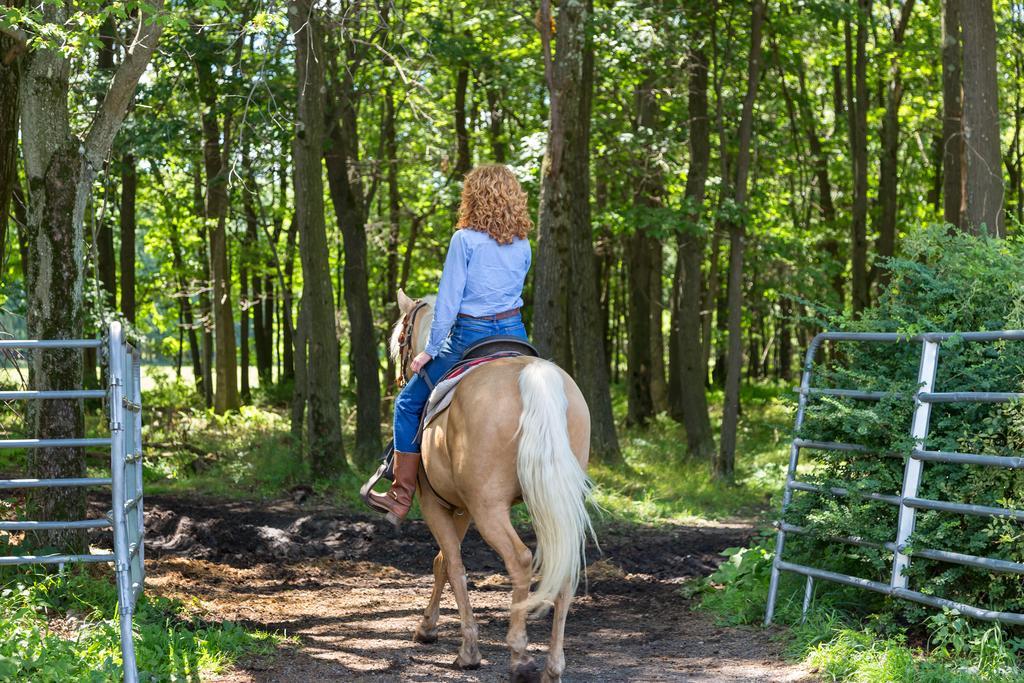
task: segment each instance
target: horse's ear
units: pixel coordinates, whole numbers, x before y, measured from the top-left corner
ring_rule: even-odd
[[[399,289],[397,295],[399,308],[402,314],[406,314],[414,307],[415,303],[413,300],[406,295],[403,289]]]

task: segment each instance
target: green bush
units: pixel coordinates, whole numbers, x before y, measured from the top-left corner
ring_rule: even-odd
[[[890,396],[876,403],[821,396],[808,402],[805,423],[799,437],[868,445],[870,453],[802,450],[799,479],[826,487],[841,486],[855,494],[843,498],[796,491],[785,521],[807,528],[809,535],[787,535],[785,559],[889,583],[892,553],[828,540],[834,535],[853,535],[880,544],[895,541],[897,509],[856,495],[859,490],[900,494],[905,460],[913,446],[910,430],[921,345],[841,342],[820,350],[812,386],[887,391]],[[1020,630],[970,620],[954,612],[939,613],[917,604],[827,582],[818,582],[814,605],[805,622],[800,621],[804,577],[782,573],[775,620],[790,624],[790,654],[807,660],[826,681],[1023,681],[1024,634]],[[912,335],[920,332],[1024,329],[1024,246],[1018,239],[998,240],[954,234],[936,226],[911,235],[904,244],[904,257],[883,264],[884,284],[876,304],[857,319],[835,316],[835,327],[851,331],[888,331]],[[934,405],[927,449],[1006,455],[1024,453],[1024,405],[1012,404]],[[935,391],[1023,391],[1024,344],[1017,342],[977,344],[954,337],[941,345]],[[758,623],[762,617],[775,539],[767,537],[750,549],[731,549],[723,566],[704,585],[703,605],[728,623]],[[934,548],[1024,562],[1024,535],[1018,522],[919,511],[911,548]],[[1017,575],[991,573],[915,557],[908,578],[912,589],[989,609],[1024,612],[1024,584]],[[921,497],[1017,509],[1024,508],[1024,472],[976,466],[925,463]]]
[[[1024,328],[1024,250],[1020,241],[979,238],[934,228],[908,237],[903,258],[889,261],[884,268],[889,281],[875,306],[857,320],[842,320],[844,329],[908,333]],[[828,349],[827,361],[815,370],[813,385],[890,391],[890,397],[877,403],[825,397],[810,401],[802,437],[870,446],[870,454],[803,450],[802,479],[826,486],[899,495],[905,459],[914,445],[909,433],[921,346],[917,343],[840,343]],[[897,513],[895,507],[854,496],[841,498],[796,492],[786,520],[810,529],[812,536],[787,538],[787,558],[888,583],[892,559],[891,552],[827,543],[827,536],[842,533],[881,543],[894,541]],[[1024,408],[1019,404],[935,404],[926,448],[1005,455],[1024,451]],[[954,337],[941,345],[935,391],[1021,391],[1024,343],[969,343]],[[1017,561],[1024,561],[1024,545],[1019,524],[940,512],[919,512],[912,547],[940,549]],[[908,579],[913,589],[989,609],[1024,612],[1024,584],[1017,575],[993,573],[915,558]],[[979,466],[925,463],[921,497],[999,507],[1024,508],[1024,472]],[[899,601],[894,605],[911,624],[922,621],[933,610]]]

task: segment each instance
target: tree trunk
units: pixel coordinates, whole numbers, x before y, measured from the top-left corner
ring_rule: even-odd
[[[869,30],[868,19],[871,13],[872,0],[857,0],[857,25],[855,54],[853,53],[851,27],[847,21],[846,28],[846,52],[850,126],[850,154],[854,185],[851,223],[852,285],[852,305],[854,314],[858,314],[866,308],[869,302],[867,256],[868,171],[867,166],[867,118],[868,104],[866,44]]]
[[[119,218],[121,238],[120,252],[121,294],[120,310],[128,322],[134,325],[136,316],[135,289],[136,227],[137,172],[135,159],[132,154],[125,154],[122,159],[122,187]]]
[[[304,333],[297,341],[305,348],[307,450],[312,472],[316,477],[334,477],[348,469],[343,450],[339,408],[340,404],[339,346],[337,338],[323,200],[322,163],[325,112],[324,47],[320,24],[313,11],[311,0],[293,0],[288,13],[296,48],[295,65],[298,88],[297,127],[293,147],[295,217],[302,243],[300,254],[303,272],[302,312]]]
[[[351,179],[357,178],[358,150],[358,94],[354,86],[352,70],[346,69],[339,84],[330,89],[336,95],[327,114],[329,143],[324,154],[331,198],[344,246],[345,254],[343,272],[345,306],[350,328],[350,366],[355,378],[356,392],[356,441],[354,461],[361,469],[374,469],[381,451],[381,397],[377,346],[373,315],[370,307],[368,253],[366,230],[366,213],[362,187]]]
[[[264,289],[265,284],[269,284],[269,278],[254,268],[250,274],[250,291],[253,333],[253,348],[258,379],[261,387],[268,387],[273,381],[273,366],[271,341],[271,328],[267,323],[267,313],[272,312],[273,306],[269,292]],[[258,236],[253,244],[258,245]]]
[[[638,226],[635,232],[627,238],[626,247],[628,270],[629,307],[627,319],[627,400],[628,404],[627,424],[644,426],[655,415],[651,392],[651,326],[652,308],[650,283],[653,267],[653,246],[659,246],[656,241],[644,234],[642,227]]]
[[[294,215],[289,226],[286,239],[286,256],[284,272],[285,281],[284,288],[280,298],[281,304],[280,315],[282,324],[281,343],[281,359],[282,369],[280,373],[282,380],[292,380],[296,378],[297,359],[293,356],[296,343],[294,338],[295,326],[293,319],[293,293],[295,252],[297,248],[298,225]]]
[[[117,274],[117,264],[114,251],[114,231],[109,217],[103,216],[100,220],[96,233],[96,241],[98,268],[98,272],[104,299],[102,307],[104,311],[113,311],[116,306]]]
[[[0,274],[5,272],[5,260],[8,229],[10,224],[12,195],[18,180],[17,170],[19,113],[18,105],[21,64],[20,53],[22,49],[15,40],[4,33],[0,33]],[[17,0],[14,4],[20,7],[21,1]]]
[[[226,220],[229,203],[228,188],[228,165],[231,125],[230,115],[225,116],[222,135],[218,114],[217,82],[210,58],[215,46],[205,44],[195,59],[199,96],[203,104],[202,123],[204,142],[204,162],[206,177],[206,192],[205,219],[213,222],[209,231],[210,271],[212,282],[212,294],[211,311],[213,318],[216,355],[216,387],[214,395],[214,412],[221,414],[239,407],[236,349],[226,227]],[[199,28],[199,34],[203,35],[205,29]]]
[[[728,223],[730,242],[728,311],[728,350],[724,409],[719,453],[713,464],[713,473],[716,478],[731,482],[734,478],[735,455],[739,410],[739,393],[742,368],[742,327],[743,265],[745,234],[744,218],[733,216]],[[762,0],[753,0],[751,16],[751,46],[748,68],[747,87],[742,109],[738,132],[737,171],[735,190],[735,203],[738,211],[746,208],[748,179],[751,163],[751,141],[753,130],[753,109],[761,71],[761,36],[765,10]]]
[[[185,267],[179,241],[177,237],[177,226],[173,226],[170,240],[172,251],[173,265],[177,276],[178,290],[177,295],[181,302],[181,323],[187,330],[189,339],[190,355],[193,371],[193,378],[196,384],[197,391],[202,392],[202,379],[203,375],[201,353],[191,301],[188,283],[185,276]]]
[[[819,210],[826,229],[831,231],[835,227],[836,215],[829,169],[829,158],[818,132],[815,115],[810,104],[803,70],[798,70],[799,93],[798,104],[799,117],[805,130],[809,148],[814,159],[814,167],[819,199]],[[826,256],[826,261],[831,267],[831,284],[836,297],[836,311],[842,311],[845,304],[845,269],[846,259],[842,252],[839,240],[832,236],[822,241],[822,250]],[[834,103],[841,104],[843,100],[842,79],[837,76],[833,78],[834,94]],[[784,95],[788,92],[783,84]],[[837,110],[836,117],[841,113]]]
[[[966,172],[964,187],[966,206],[963,228],[975,234],[987,234],[998,237],[1005,237],[1004,189],[1001,158],[996,45],[996,32],[992,4],[992,0],[971,0],[962,6],[963,53],[963,133]]]
[[[469,132],[466,123],[466,101],[469,77],[468,65],[462,63],[457,70],[455,94],[455,110],[454,114],[457,148],[455,170],[459,179],[472,168]]]
[[[38,339],[71,339],[83,336],[84,214],[96,170],[102,166],[156,44],[161,28],[151,12],[162,10],[162,3],[157,0],[139,15],[138,41],[115,73],[83,140],[71,132],[69,106],[71,62],[54,49],[38,48],[27,56],[23,70],[24,88],[20,102],[24,161],[31,199],[26,223],[28,336]],[[35,401],[28,411],[28,432],[38,439],[83,437],[84,419],[81,400]],[[77,389],[82,387],[82,357],[78,349],[35,351],[30,360],[30,377],[33,390]],[[85,518],[85,491],[77,486],[34,490],[28,501],[29,517],[40,520],[75,520]],[[30,476],[42,479],[85,476],[84,452],[79,448],[45,448],[31,450],[28,460]],[[82,552],[85,547],[85,535],[80,531],[45,532],[36,542],[70,552]],[[42,10],[45,22],[62,26],[70,9],[62,5],[46,4]]]
[[[501,105],[500,97],[496,88],[488,87],[486,92],[489,112],[489,134],[493,158],[495,163],[505,163],[508,155],[508,143],[503,131],[504,117],[504,110]]]
[[[882,146],[878,195],[880,206],[878,232],[875,248],[877,257],[890,258],[894,256],[897,229],[899,150],[900,138],[899,108],[902,100],[903,87],[899,60],[908,23],[916,0],[904,0],[898,21],[893,31],[892,55],[889,73],[890,77],[881,132]],[[877,264],[872,270],[872,280],[884,284],[887,271],[879,268]]]
[[[250,330],[250,317],[252,317],[254,331],[261,326],[260,311],[256,306],[259,299],[258,294],[260,277],[252,267],[256,262],[253,257],[258,241],[258,219],[253,195],[259,190],[252,167],[248,140],[242,149],[242,164],[245,175],[245,184],[242,189],[243,201],[243,210],[246,228],[238,258],[239,262],[240,310],[240,337],[239,341],[241,365],[240,392],[242,400],[248,403],[251,399],[251,390],[249,378],[250,364],[250,350],[249,346]]]
[[[705,385],[708,385],[708,367],[711,361],[712,345],[712,334],[718,307],[719,296],[721,287],[720,264],[721,242],[721,233],[716,217],[711,229],[712,234],[707,277],[707,284],[703,292],[702,307],[702,344],[701,348],[703,353],[702,366],[705,376]]]
[[[380,381],[376,338],[369,296],[366,231],[363,211],[357,200],[354,187],[349,182],[347,161],[351,152],[342,136],[342,126],[333,124],[330,131],[331,144],[325,154],[331,198],[344,241],[345,253],[343,276],[345,305],[350,327],[352,371],[355,376],[356,390],[356,450],[354,457],[357,464],[365,468],[371,467],[377,460],[381,447]]]
[[[657,246],[652,252],[653,259],[649,284],[650,288],[651,314],[649,319],[650,331],[651,381],[651,398],[655,414],[659,414],[667,410],[667,384],[665,356],[665,342],[663,328],[664,315],[663,286],[664,257],[661,241],[657,239]],[[596,282],[596,291],[601,292],[601,280]]]
[[[792,300],[784,295],[779,301],[780,313],[777,323],[779,328],[778,363],[778,377],[785,382],[789,382],[793,379],[792,368],[792,359],[793,355],[792,342]],[[787,276],[787,271],[783,270],[782,276],[784,280]]]
[[[661,206],[664,187],[662,175],[657,166],[656,150],[644,149],[638,164],[640,176],[634,180],[636,189],[633,199],[641,218],[626,242],[626,256],[628,265],[629,301],[627,356],[627,397],[628,401],[627,424],[644,426],[655,414],[653,396],[654,374],[653,338],[655,313],[661,311],[654,302],[655,289],[651,286],[657,272],[658,286],[658,297],[660,301],[660,242],[652,233],[653,227],[648,223],[650,212]],[[635,134],[640,138],[652,134],[658,122],[659,105],[656,98],[653,74],[647,73],[635,94],[637,108]]]
[[[254,314],[254,344],[258,377],[261,386],[270,386],[273,381],[274,355],[274,319],[277,302],[275,295],[274,275],[281,277],[278,245],[283,223],[283,211],[277,211],[273,220],[273,231],[267,235],[271,258],[267,268],[262,274],[254,273],[253,284],[253,299],[257,302]],[[287,201],[287,179],[283,160],[278,169],[280,201],[282,205]],[[253,243],[258,246],[259,238],[258,233]],[[256,187],[254,178],[253,183],[254,191]]]
[[[942,0],[942,49],[941,54],[943,99],[942,110],[943,188],[943,213],[945,222],[957,228],[962,225],[963,202],[963,159],[964,155],[962,129],[962,84],[961,79],[962,57],[961,32],[961,0]]]
[[[291,336],[294,342],[294,352],[293,387],[290,408],[290,429],[292,437],[297,444],[302,444],[307,403],[309,398],[308,373],[308,360],[307,355],[308,347],[307,320],[309,312],[305,302],[300,298],[297,324]],[[312,454],[307,449],[305,453],[307,462]]]
[[[205,224],[201,229],[202,244],[199,248],[202,267],[202,287],[199,294],[199,305],[201,317],[202,333],[201,343],[202,349],[202,392],[206,408],[212,408],[214,404],[213,368],[214,350],[214,340],[212,322],[212,306],[209,288],[210,276],[209,241]]]
[[[388,232],[386,270],[386,281],[382,307],[384,311],[395,312],[396,316],[389,316],[388,322],[392,322],[397,315],[398,263],[398,254],[401,231],[401,201],[398,176],[398,155],[395,126],[395,108],[393,90],[389,85],[385,94],[385,117],[383,129],[385,153],[387,157],[388,214],[389,223]],[[390,383],[396,374],[394,360],[388,352],[386,379]],[[385,328],[385,345],[387,337],[388,328]]]
[[[1009,189],[1014,195],[1013,214],[1018,224],[1024,223],[1024,148],[1022,148],[1022,126],[1024,126],[1024,108],[1022,104],[1021,91],[1017,88],[1013,110],[1014,132],[1006,163],[1009,177]],[[1016,54],[1014,60],[1015,79],[1020,82],[1024,73],[1024,55]]]
[[[707,95],[708,81],[708,62],[705,53],[699,49],[691,52],[688,62],[689,85],[688,90],[690,162],[684,192],[685,202],[688,212],[686,224],[677,236],[677,266],[673,297],[672,326],[677,341],[670,354],[674,351],[676,362],[669,365],[675,367],[674,381],[670,380],[669,391],[677,396],[676,418],[681,417],[686,429],[688,455],[698,458],[710,458],[714,451],[714,442],[705,389],[707,374],[707,359],[703,346],[703,329],[701,315],[702,291],[701,272],[706,240],[700,221],[703,208],[710,157],[710,132]]]
[[[28,240],[27,233],[28,229],[27,208],[27,202],[20,182],[15,181],[12,195],[13,214],[17,235],[18,247],[20,259],[20,267],[22,278],[27,288],[28,278]]]
[[[589,201],[589,146],[593,61],[592,46],[587,29],[592,9],[590,0],[562,0],[558,15],[557,50],[551,58],[551,1],[541,1],[540,26],[547,84],[551,100],[547,145],[542,170],[537,268],[535,283],[535,338],[543,355],[572,370],[592,413],[591,447],[594,460],[611,464],[622,462],[612,412],[607,366],[604,358],[594,264]],[[566,293],[571,290],[574,294],[571,304]]]

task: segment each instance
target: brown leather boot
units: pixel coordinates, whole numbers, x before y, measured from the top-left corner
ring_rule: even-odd
[[[395,526],[399,526],[409,511],[416,490],[418,473],[421,459],[420,453],[408,453],[395,451],[393,468],[395,479],[389,491],[385,494],[381,494],[371,491],[367,492],[367,503],[373,508],[386,513],[386,520]]]

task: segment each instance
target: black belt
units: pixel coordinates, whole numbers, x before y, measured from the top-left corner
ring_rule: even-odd
[[[462,313],[458,313],[458,318],[491,321],[496,321],[509,318],[519,314],[521,309],[515,308],[507,311],[492,315],[484,316],[473,316]]]

